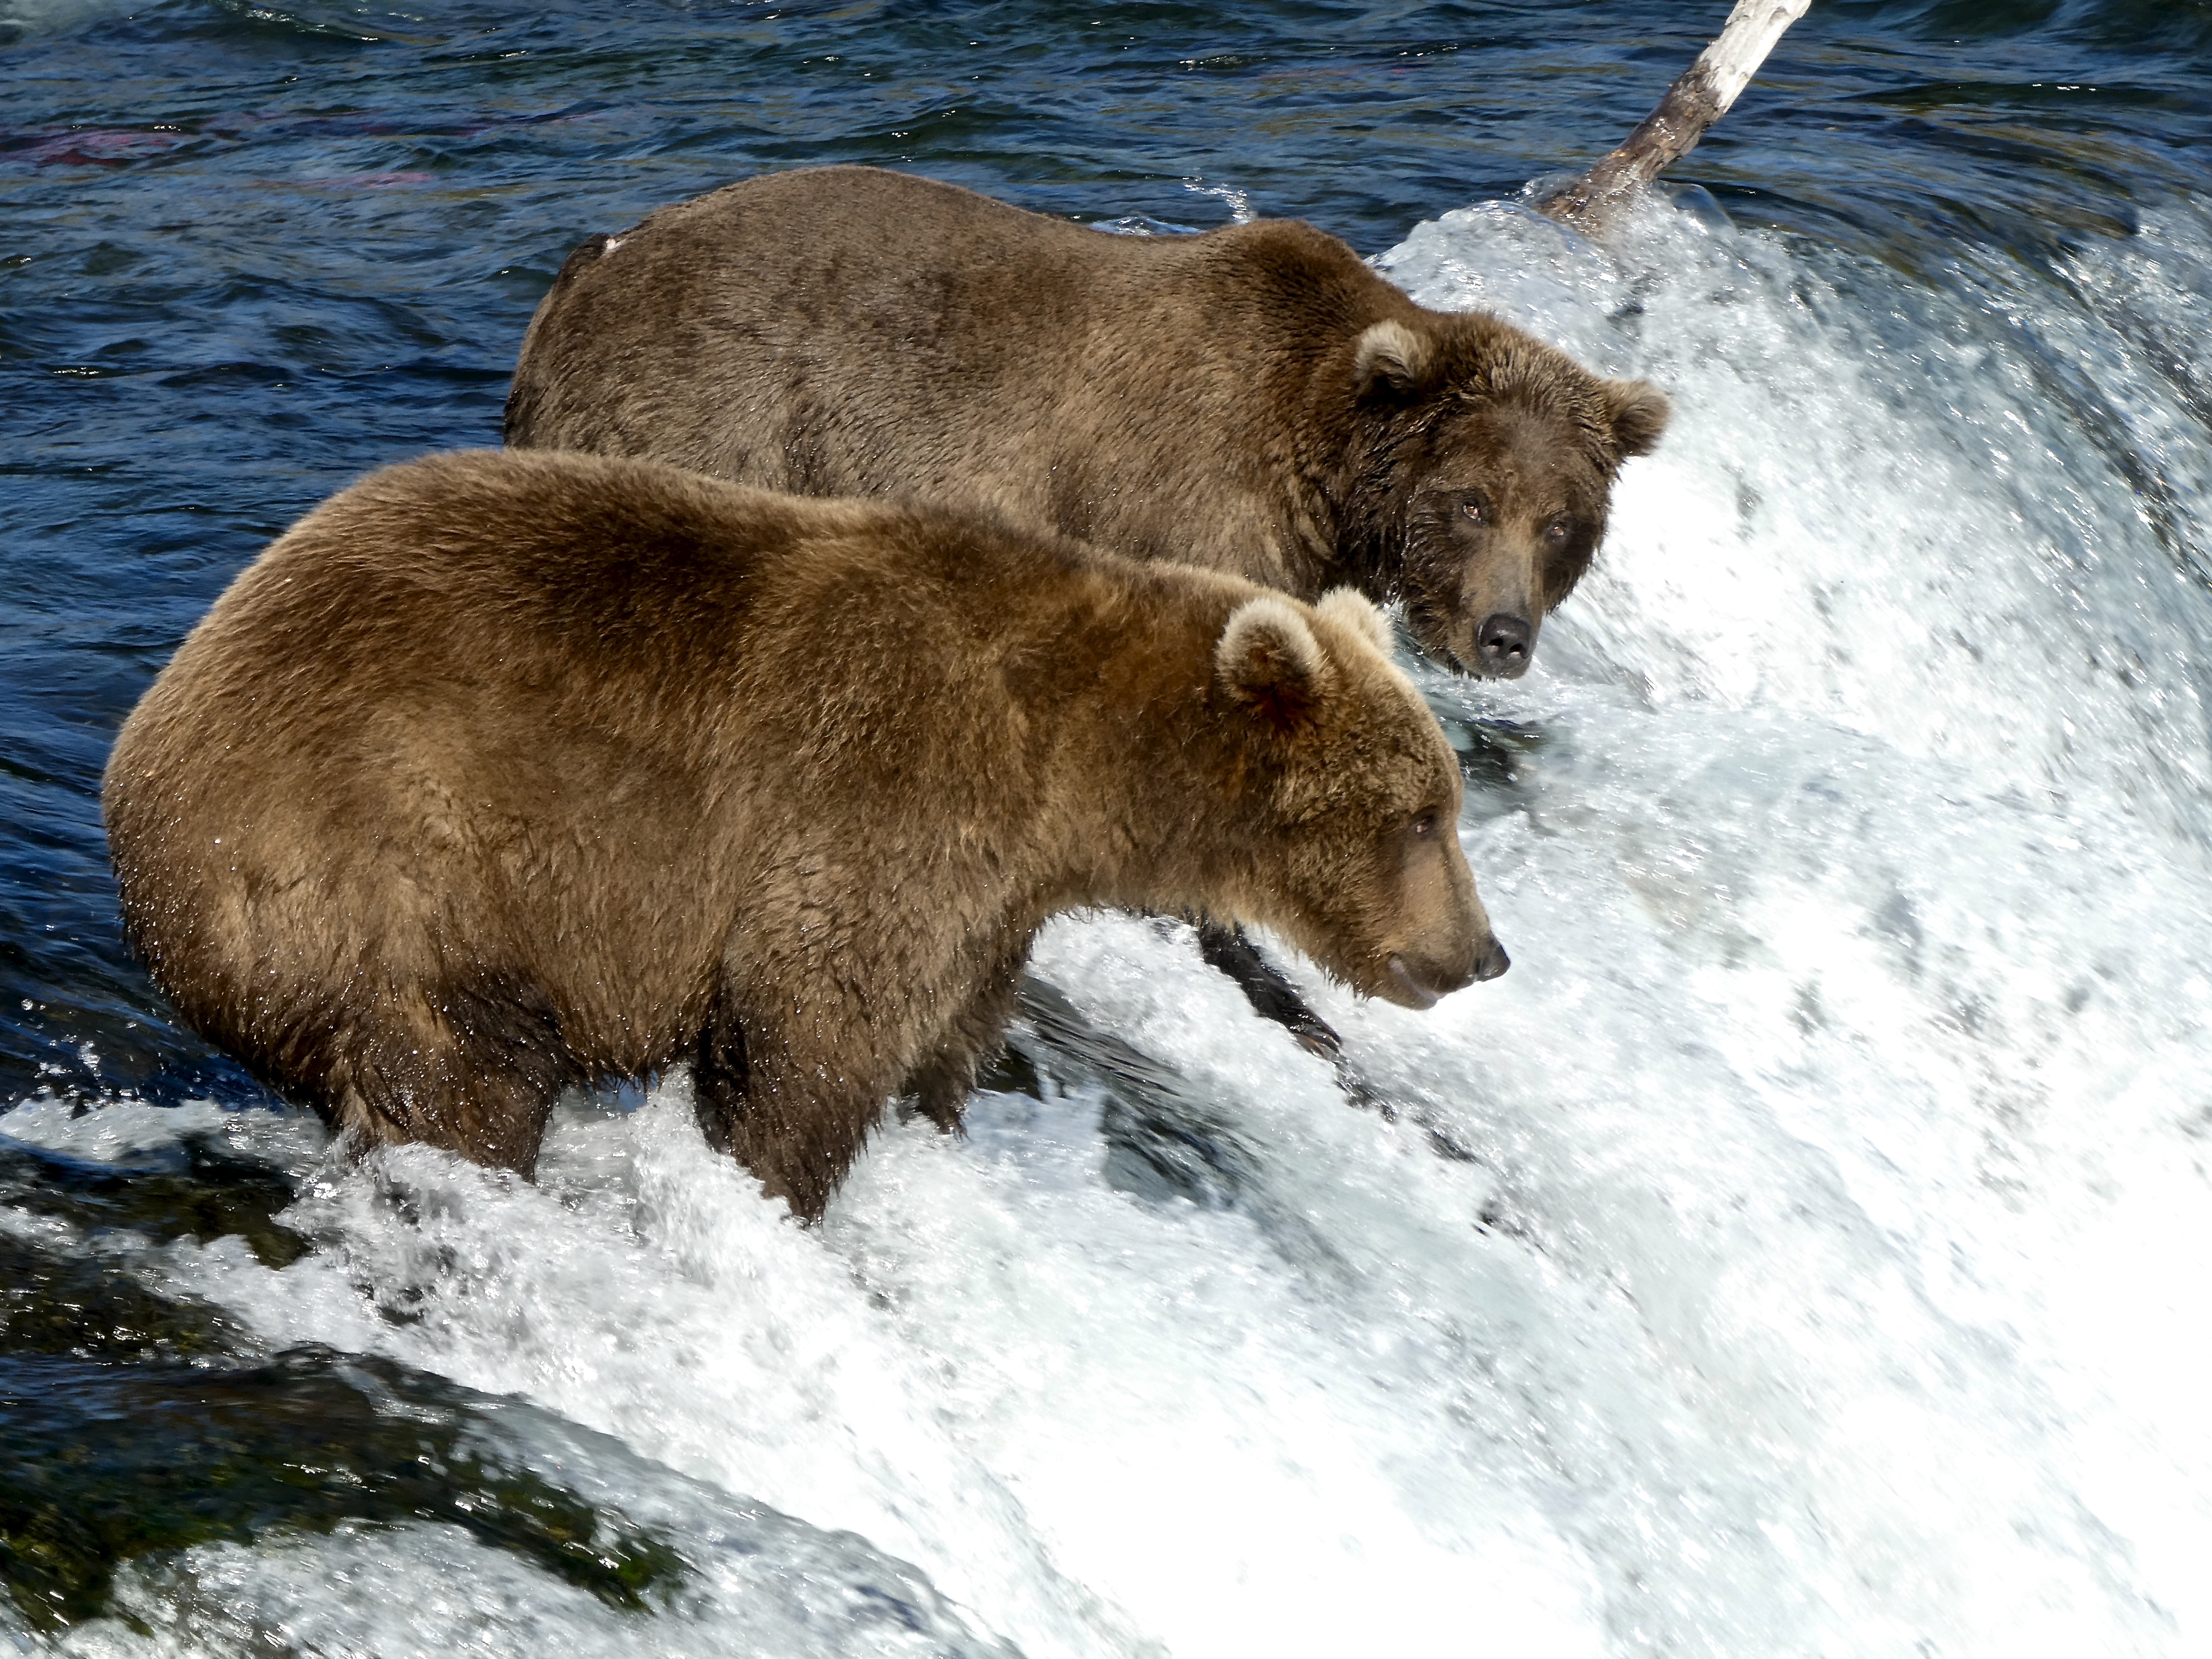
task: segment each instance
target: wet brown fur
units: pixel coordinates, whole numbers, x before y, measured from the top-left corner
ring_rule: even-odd
[[[1433,716],[1376,647],[1375,613],[1350,594],[1309,609],[1218,574],[1135,562],[939,507],[792,500],[635,460],[477,452],[428,459],[375,473],[304,518],[234,581],[131,714],[112,754],[102,799],[130,938],[186,1020],[359,1141],[420,1140],[528,1172],[556,1093],[569,1085],[691,1065],[702,1127],[804,1218],[817,1218],[890,1097],[909,1091],[947,1128],[1000,1035],[1034,932],[1054,912],[1103,905],[1190,912],[1273,927],[1358,989],[1399,999],[1393,960],[1432,991],[1465,983],[1496,947],[1455,838],[1458,772]]]
[[[1603,536],[1611,485],[1623,459],[1650,449],[1668,420],[1667,399],[1646,382],[1607,380],[1495,317],[1420,308],[1335,239],[1297,221],[1256,221],[1197,236],[1120,237],[1024,211],[948,185],[872,169],[843,167],[765,175],[656,212],[633,229],[577,247],[532,321],[507,409],[507,443],[659,459],[747,483],[809,495],[915,494],[973,503],[1139,558],[1180,558],[1310,598],[1346,582],[1379,599],[1403,595],[1422,645],[1478,672],[1517,674],[1528,661],[1483,654],[1474,635],[1487,617],[1516,615],[1534,631],[1581,576]]]

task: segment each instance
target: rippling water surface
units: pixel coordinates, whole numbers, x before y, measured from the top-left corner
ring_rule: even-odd
[[[66,1652],[949,1654],[2187,1655],[2212,1649],[2212,1424],[2204,1405],[2212,1256],[2212,6],[2139,0],[1820,3],[1656,206],[1601,249],[1528,214],[1523,185],[1593,158],[1644,112],[1725,5],[461,5],[421,15],[370,6],[0,0],[0,1632]],[[1056,214],[1164,233],[1253,211],[1316,220],[1431,305],[1487,307],[1677,401],[1665,447],[1623,477],[1611,544],[1517,684],[1424,678],[1476,779],[1462,832],[1516,969],[1422,1016],[1351,1001],[1293,963],[1389,1107],[1366,1110],[1155,923],[1064,921],[1042,940],[1016,1046],[958,1142],[889,1127],[817,1231],[800,1232],[696,1139],[678,1077],[644,1099],[569,1104],[532,1187],[413,1151],[350,1172],[325,1164],[321,1134],[176,1025],[121,945],[96,812],[98,771],[120,718],[222,585],[295,514],[368,467],[433,447],[490,442],[522,326],[569,245],[752,170],[833,159],[910,167]]]

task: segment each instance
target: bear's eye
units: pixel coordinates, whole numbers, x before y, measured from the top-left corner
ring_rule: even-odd
[[[1566,518],[1561,517],[1552,520],[1546,527],[1545,537],[1547,544],[1555,549],[1565,546],[1571,533],[1573,523]]]
[[[1487,523],[1487,515],[1484,503],[1478,498],[1468,498],[1462,502],[1461,511],[1468,520],[1477,524]]]
[[[1408,832],[1415,840],[1426,840],[1434,837],[1437,823],[1437,814],[1431,809],[1416,814],[1408,824]]]

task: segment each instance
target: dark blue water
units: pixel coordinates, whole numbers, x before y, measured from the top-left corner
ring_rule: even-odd
[[[575,1414],[522,1372],[353,1370],[346,1340],[268,1372],[277,1342],[198,1279],[164,1288],[161,1250],[234,1246],[275,1278],[331,1259],[333,1222],[286,1211],[315,1170],[313,1136],[169,1017],[121,943],[96,803],[113,731],[185,631],[234,574],[295,516],[363,470],[429,448],[495,443],[508,371],[532,309],[574,242],[757,170],[835,161],[903,167],[1078,220],[1205,228],[1250,210],[1304,217],[1379,255],[1422,222],[1587,163],[1626,133],[1718,25],[1723,4],[1334,4],[468,5],[421,16],[374,6],[0,2],[0,1109],[215,1103],[276,1136],[197,1117],[190,1136],[0,1152],[17,1301],[0,1300],[0,1486],[44,1466],[41,1503],[0,1501],[1,1626],[140,1644],[171,1606],[183,1649],[225,1650],[275,1626],[219,1604],[210,1577],[143,1580],[135,1636],[104,1597],[114,1564],[415,1520],[466,1531],[530,1598],[650,1623],[665,1581],[724,1584],[665,1539],[736,1535],[699,1515],[751,1501],[666,1443],[616,1426],[585,1498],[514,1455],[459,1458],[452,1425],[537,1410],[555,1435]],[[1883,405],[1960,410],[1955,382],[2067,425],[2087,471],[2021,475],[2021,489],[2076,526],[2054,558],[2094,563],[2106,512],[2142,525],[2173,638],[2212,632],[2198,480],[2212,421],[2203,250],[2179,231],[2212,165],[2212,4],[2127,0],[1819,1],[1732,113],[1673,175],[1708,192],[1774,295],[1881,356]],[[772,1650],[932,1651],[1014,1634],[1041,1650],[1236,1650],[1142,1610],[1053,1618],[969,1584],[956,1614],[918,1577],[879,1628],[865,1613],[913,1540],[820,1544],[852,1522],[825,1513],[816,1541],[758,1544],[857,1596],[844,1614]],[[1724,1623],[1730,1601],[1638,1603],[1632,1551],[1589,1540],[1601,1651],[1784,1652],[1822,1629],[1838,1651],[1906,1652],[1926,1624]],[[2130,1578],[2162,1546],[2116,1522],[2115,1607],[2051,1626],[2144,1652],[2206,1633]],[[135,1533],[131,1493],[175,1460],[293,1494],[196,1508],[189,1491]],[[2182,692],[2142,718],[2179,775],[2203,760],[2203,724]],[[404,1642],[333,1603],[297,1651]],[[706,1482],[651,1528],[638,1462]],[[2098,277],[2140,253],[2172,278],[2155,307]],[[2161,436],[2147,441],[2106,367],[2160,387]],[[253,1438],[238,1390],[264,1386],[297,1426]],[[386,1478],[427,1455],[463,1472],[428,1494]],[[56,1400],[114,1397],[92,1415],[146,1426],[102,1439]],[[476,1609],[515,1642],[570,1626]],[[1988,378],[1946,352],[1987,322]],[[1946,1652],[1990,1626],[1961,1591]],[[72,1485],[54,1459],[97,1443],[96,1478]],[[1695,494],[1629,504],[1650,519],[1706,508]],[[1693,1505],[1665,1511],[1686,1552],[1701,1547]],[[591,1552],[591,1504],[627,1516]],[[2178,1540],[2205,1517],[2174,1510],[2156,1531]],[[1608,315],[1641,306],[1629,268]],[[221,1400],[193,1394],[200,1374],[233,1378]],[[1601,589],[1588,628],[1611,650]],[[503,1520],[466,1522],[474,1492]],[[357,1286],[387,1268],[346,1258]]]

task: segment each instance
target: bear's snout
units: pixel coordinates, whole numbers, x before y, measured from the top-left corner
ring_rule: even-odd
[[[1444,996],[1476,982],[1497,978],[1506,971],[1510,960],[1497,939],[1456,836],[1425,834],[1402,843],[1409,849],[1395,898],[1396,926],[1375,943],[1360,977],[1370,994],[1409,1008],[1426,1010]],[[1439,770],[1449,766],[1449,750],[1437,742]],[[1438,822],[1425,813],[1413,822],[1416,827]]]
[[[1442,997],[1479,981],[1492,980],[1503,975],[1510,965],[1510,957],[1493,935],[1486,933],[1474,951],[1456,954],[1449,961],[1393,954],[1389,959],[1389,1000],[1419,1011],[1432,1007]]]
[[[1525,672],[1532,658],[1535,630],[1528,617],[1499,611],[1485,617],[1474,632],[1474,661],[1468,665],[1484,678],[1516,678]]]

